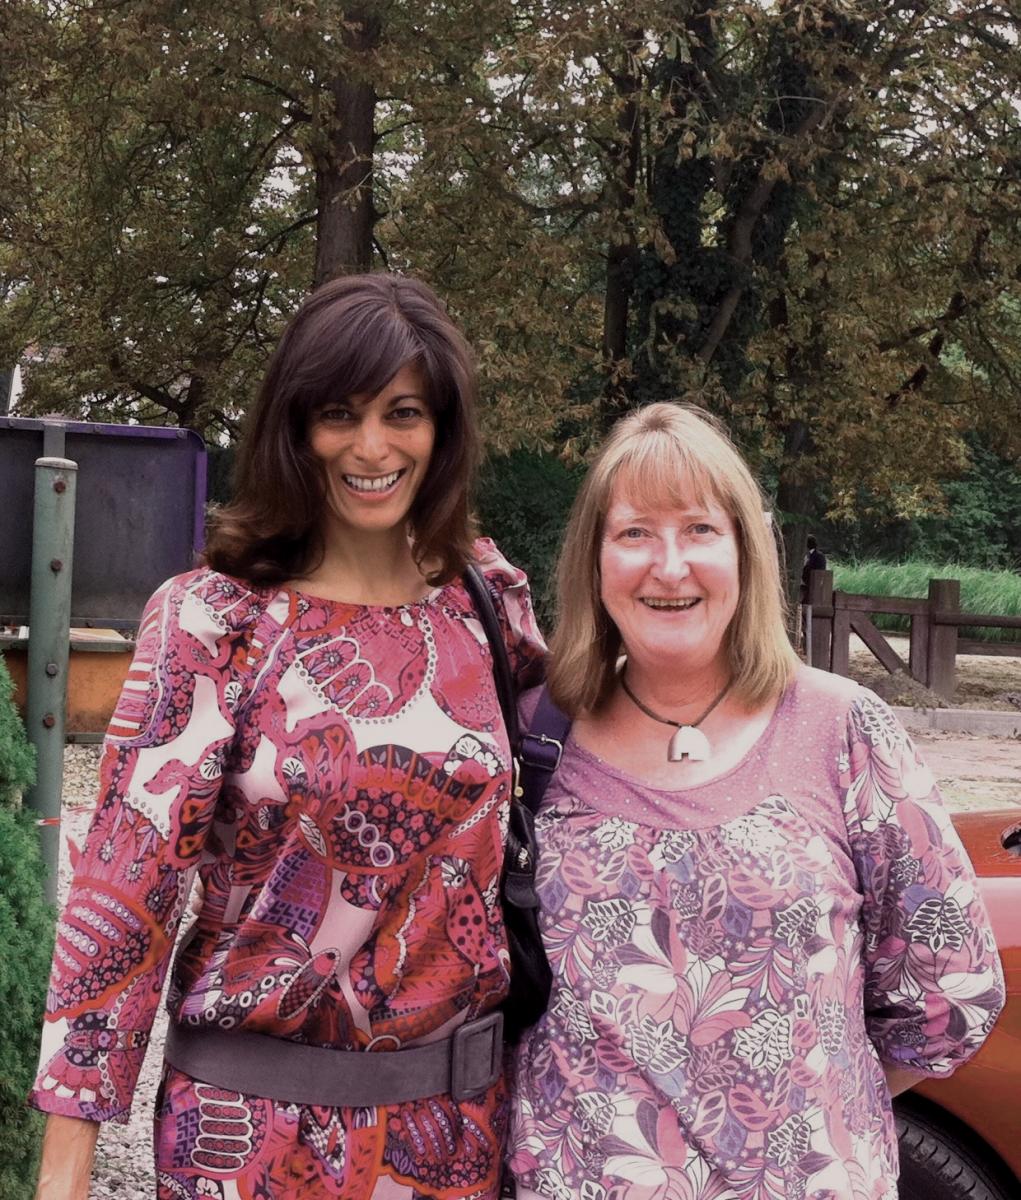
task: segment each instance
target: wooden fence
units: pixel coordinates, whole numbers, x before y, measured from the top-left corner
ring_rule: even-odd
[[[1021,656],[1021,640],[1010,642],[988,642],[958,637],[961,626],[1017,629],[1021,634],[1021,618],[961,612],[959,580],[929,580],[928,598],[888,597],[834,591],[832,571],[811,571],[807,603],[802,608],[806,658],[810,665],[847,676],[849,668],[850,635],[854,632],[889,672],[903,671],[946,699],[952,698],[956,680],[956,655],[961,654]],[[909,656],[906,664],[870,619],[877,613],[906,615],[909,619]]]

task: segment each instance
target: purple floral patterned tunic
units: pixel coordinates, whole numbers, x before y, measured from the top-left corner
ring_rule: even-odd
[[[676,793],[647,788],[570,741],[537,823],[542,850],[538,874],[544,938],[556,975],[550,1010],[526,1040],[517,1059],[510,1163],[521,1185],[562,1200],[896,1200],[897,1145],[882,1064],[946,1076],[978,1049],[1003,1005],[1003,981],[992,935],[972,871],[930,775],[890,710],[875,695],[841,678],[804,668],[783,697],[767,730],[741,763],[715,781]]]

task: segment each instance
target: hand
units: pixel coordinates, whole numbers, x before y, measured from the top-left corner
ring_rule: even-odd
[[[189,902],[189,909],[196,917],[200,915],[204,904],[205,894],[205,889],[201,877],[196,876]]]
[[[88,1200],[89,1186],[95,1147],[100,1123],[50,1114],[47,1119],[38,1184],[34,1200]]]

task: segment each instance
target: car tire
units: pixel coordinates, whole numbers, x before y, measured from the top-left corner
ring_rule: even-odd
[[[971,1140],[961,1126],[951,1129],[927,1113],[913,1108],[895,1113],[900,1149],[899,1200],[1016,1200],[1020,1186],[1007,1180],[1005,1170],[988,1149],[976,1140]]]

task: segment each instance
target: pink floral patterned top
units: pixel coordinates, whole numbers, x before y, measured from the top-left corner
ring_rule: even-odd
[[[570,741],[537,823],[542,848],[538,876],[544,938],[556,976],[550,1008],[517,1057],[510,1162],[522,1185],[559,1200],[897,1200],[897,1145],[882,1064],[945,1076],[978,1049],[1003,1005],[1003,981],[992,935],[972,871],[930,775],[888,707],[873,694],[845,680],[806,668],[800,671],[759,742],[733,770],[708,784],[676,793],[647,788]]]
[[[255,588],[205,568],[172,579],[155,594],[142,617],[135,658],[105,744],[97,809],[58,928],[39,1073],[31,1102],[45,1111],[95,1120],[126,1119],[177,929],[196,868],[205,883],[204,907],[177,955],[168,1002],[173,1016],[186,1025],[263,1033],[312,1045],[382,1052],[441,1036],[496,1006],[506,992],[508,960],[498,889],[511,760],[485,636],[462,582],[454,581],[415,603],[394,607],[342,604],[279,588]],[[235,1097],[233,1125],[204,1131],[202,1101],[170,1089],[156,1116],[161,1171],[220,1178],[229,1170],[298,1179],[297,1154],[307,1155],[310,1195],[370,1195],[374,1176],[404,1175],[431,1194],[496,1195],[505,1118],[503,1083],[460,1111],[449,1098],[388,1108],[305,1112],[297,1147],[273,1142],[296,1119],[286,1106]],[[474,550],[492,591],[518,682],[535,682],[545,648],[534,624],[526,578],[483,539]]]

